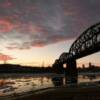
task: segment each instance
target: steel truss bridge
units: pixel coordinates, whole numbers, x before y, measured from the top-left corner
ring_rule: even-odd
[[[57,59],[53,65],[54,68],[56,66],[61,67],[61,64],[63,67],[63,64],[67,64],[67,75],[73,75],[71,76],[75,75],[73,76],[77,75],[76,60],[80,58],[84,57],[99,51],[100,49],[100,23],[96,23],[98,24],[93,25],[84,31],[74,42],[71,46],[69,52],[65,52],[60,55],[59,59]]]

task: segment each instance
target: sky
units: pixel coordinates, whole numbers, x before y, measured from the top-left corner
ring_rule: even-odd
[[[100,0],[0,0],[0,54],[9,56],[8,59],[10,64],[11,63],[26,65],[32,65],[40,66],[43,64],[47,66],[48,65],[52,65],[50,64],[54,63],[55,59],[59,58],[60,54],[64,52],[68,52],[70,48],[71,45],[79,35],[89,27],[94,24],[100,21]],[[99,61],[100,57],[100,53],[97,53],[85,58],[83,58],[78,60],[78,63],[79,67],[82,63],[89,64],[87,63],[92,62],[95,64],[100,65]]]

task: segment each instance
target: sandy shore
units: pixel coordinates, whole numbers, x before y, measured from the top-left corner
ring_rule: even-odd
[[[32,93],[17,99],[13,99],[16,100],[100,100],[100,87],[84,87],[86,88],[75,87],[71,88],[73,87],[58,87],[60,88],[56,88],[44,89],[44,90]]]

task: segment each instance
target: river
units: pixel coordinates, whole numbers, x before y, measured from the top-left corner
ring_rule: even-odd
[[[46,88],[58,86],[62,86],[66,85],[65,79],[67,79],[63,76],[65,75],[48,74],[0,74],[0,97],[3,97],[11,95],[20,94],[27,93],[25,92],[33,91]],[[87,74],[89,75],[80,74],[78,77],[78,84],[83,83],[87,83],[100,82],[100,75],[91,75]]]

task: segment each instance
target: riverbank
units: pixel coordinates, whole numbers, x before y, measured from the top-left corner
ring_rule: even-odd
[[[13,96],[11,96],[4,98],[0,98],[0,100],[100,100],[100,86],[95,86],[91,85],[87,86],[89,85],[85,86],[77,86],[73,85],[68,87],[63,86],[65,87],[55,87],[55,88],[53,87],[41,89],[34,91],[27,92],[19,95],[17,94],[13,94]]]
[[[32,93],[30,93],[22,97],[14,99],[12,100],[100,100],[100,86],[89,86],[85,87],[75,86],[76,87],[72,86],[74,87],[62,87],[50,88],[42,90]]]

